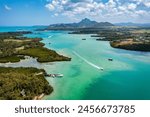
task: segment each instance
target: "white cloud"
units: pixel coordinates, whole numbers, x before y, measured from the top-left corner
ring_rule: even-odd
[[[60,14],[56,13],[55,12],[54,16],[58,16]]]
[[[145,6],[146,6],[150,8],[150,1],[148,2],[149,1],[145,2]]]
[[[62,5],[66,5],[68,2],[68,0],[62,0]]]
[[[133,1],[137,2],[138,5],[141,4],[145,5],[146,7],[150,8],[150,0],[133,0]]]
[[[135,12],[135,13],[139,15],[143,15],[143,14],[147,15],[147,12],[144,10],[139,10]]]
[[[128,9],[131,10],[135,10],[137,6],[136,4],[132,3],[128,5]]]
[[[105,4],[109,6],[109,8],[117,7],[116,6],[116,2],[113,0],[109,0],[107,4]]]
[[[122,20],[126,20],[126,18],[128,18],[132,19],[136,17],[137,18],[145,15],[146,17],[148,16],[150,17],[150,0],[127,0],[123,2],[122,0],[109,0],[108,2],[104,3],[99,0],[60,0],[50,0],[49,3],[45,5],[45,7],[54,12],[54,16],[63,15],[68,17],[72,19],[76,19],[79,17],[89,17],[103,19],[109,19],[113,20],[118,18],[118,19]],[[144,8],[140,7],[140,4],[144,6]],[[148,8],[149,10],[147,10]],[[56,14],[58,15],[55,15]]]
[[[9,10],[13,9],[7,5],[4,5],[5,9],[9,11]]]
[[[52,11],[56,8],[51,4],[46,4],[45,7],[49,9],[51,11]]]

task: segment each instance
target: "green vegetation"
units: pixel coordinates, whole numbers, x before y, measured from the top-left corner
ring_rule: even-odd
[[[137,28],[121,27],[113,27],[108,29],[109,28],[89,29],[85,29],[72,32],[71,34],[94,34],[90,37],[97,37],[96,41],[110,41],[110,45],[115,48],[119,48],[128,50],[141,51],[150,51],[150,29],[144,28]]]
[[[12,62],[19,62],[19,61],[24,58],[19,56],[19,55],[23,55],[23,56],[27,55],[33,57],[37,57],[37,60],[40,62],[46,62],[63,61],[69,61],[72,59],[61,55],[52,50],[50,50],[44,47],[44,44],[40,42],[43,39],[39,38],[34,38],[34,39],[18,37],[14,37],[14,35],[18,35],[18,33],[8,33],[8,37],[5,32],[3,37],[4,38],[0,39],[0,61],[1,63]],[[3,33],[1,34],[0,32],[0,35],[4,34]],[[6,40],[4,37],[7,37]],[[2,37],[1,35],[0,38]],[[10,38],[13,37],[15,38]]]
[[[13,56],[0,58],[0,63],[5,63],[12,62],[13,63],[18,62],[22,59],[25,59],[24,56],[14,56],[16,55]]]
[[[96,35],[92,35],[92,37],[98,37],[98,39],[97,40],[110,41],[116,40],[127,39],[132,37],[130,33],[122,33],[114,31],[101,31]]]
[[[41,94],[49,95],[53,90],[53,88],[52,88],[44,77],[44,73],[45,71],[41,69],[31,68],[6,68],[0,67],[0,99],[3,100],[29,100],[34,99],[35,96],[39,96]],[[38,73],[40,73],[42,72],[43,74],[38,75]]]
[[[128,40],[119,40],[110,42],[110,45],[115,48],[119,48],[128,50],[141,51],[150,51],[150,40],[146,40],[140,41],[142,40],[135,40],[132,39]]]
[[[121,32],[124,36],[121,38],[115,39],[117,40],[109,40],[111,41],[110,44],[111,46],[115,48],[119,48],[128,50],[141,51],[145,51],[149,52],[150,50],[150,35],[149,31],[150,31],[149,29],[140,28],[142,29],[139,28],[137,29],[129,29],[127,30],[126,28],[126,31],[121,31]]]
[[[17,39],[21,37],[19,36],[22,36],[24,34],[29,34],[33,32],[27,31],[21,31],[19,32],[6,32],[0,33],[0,39]]]
[[[55,51],[47,49],[48,48],[38,47],[36,48],[31,48],[23,50],[20,50],[19,53],[21,55],[26,55],[34,57],[37,57],[37,61],[40,62],[47,62],[62,61],[70,61],[71,59],[67,57],[65,57],[56,53]]]
[[[26,100],[37,99],[42,98],[43,94],[45,95],[49,95],[53,90],[53,88],[52,88],[44,77],[45,73],[46,74],[44,70],[40,69],[32,68],[8,68],[0,67],[0,100]],[[27,34],[32,32],[9,32],[7,33],[0,33],[0,63],[14,62],[18,62],[22,59],[24,59],[26,55],[32,57],[36,57],[39,62],[43,62],[64,61],[69,61],[72,59],[58,54],[55,51],[45,48],[43,43],[39,42],[43,39],[37,38],[31,38],[22,37],[23,34]]]

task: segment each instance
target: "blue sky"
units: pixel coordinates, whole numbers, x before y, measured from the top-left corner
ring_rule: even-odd
[[[99,22],[103,22],[106,21],[114,23],[121,22],[125,22],[146,23],[150,23],[150,0],[0,0],[0,25],[5,25],[3,26],[11,25],[9,26],[16,25],[46,25],[56,23],[60,23],[77,22],[86,17]]]

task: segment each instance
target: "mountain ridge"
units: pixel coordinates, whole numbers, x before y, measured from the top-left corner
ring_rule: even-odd
[[[76,23],[67,23],[53,24],[49,25],[48,28],[93,28],[91,27],[95,28],[98,28],[108,26],[115,26],[111,23],[107,22],[101,22],[91,21],[90,19],[86,18],[84,20],[83,18],[80,22]]]

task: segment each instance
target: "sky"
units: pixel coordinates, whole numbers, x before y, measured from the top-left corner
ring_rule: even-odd
[[[50,24],[61,23],[78,22],[84,18],[88,18],[92,20],[95,20],[99,22],[106,22],[117,23],[124,22],[145,23],[150,23],[150,0],[0,0],[0,25],[3,26],[20,26],[41,25],[48,25]]]

